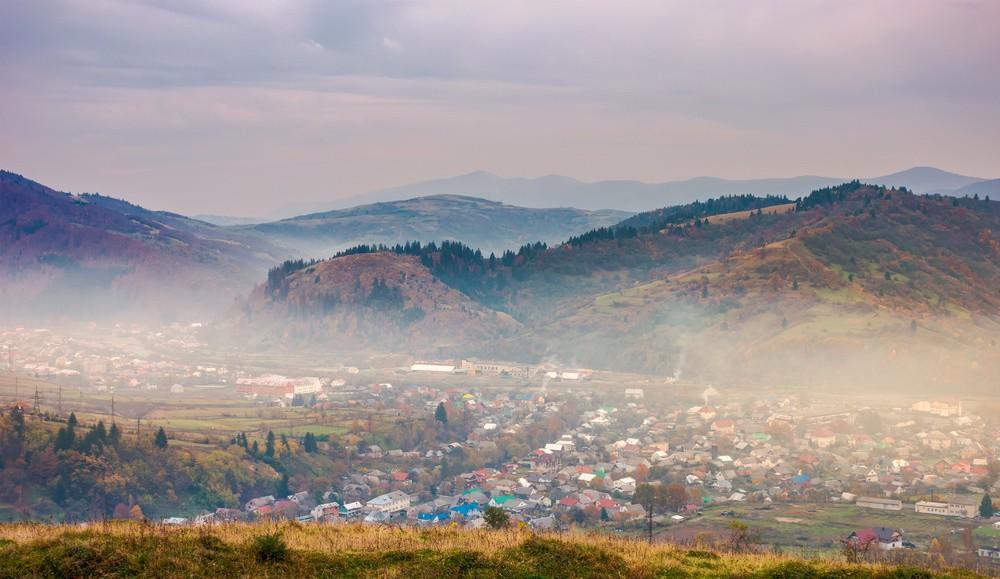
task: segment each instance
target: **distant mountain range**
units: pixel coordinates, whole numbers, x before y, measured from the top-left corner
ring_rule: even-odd
[[[314,257],[327,257],[340,250],[359,244],[393,244],[414,241],[457,240],[488,253],[500,253],[533,242],[559,243],[571,236],[593,229],[613,225],[628,217],[629,213],[611,210],[589,211],[571,208],[531,209],[460,195],[433,195],[399,201],[378,203],[341,210],[305,215],[275,222],[259,224],[239,229],[253,232],[295,249],[298,254]]]
[[[927,193],[952,194],[958,189],[985,179],[960,175],[931,167],[916,167],[888,175],[864,178],[860,176],[842,177],[805,176],[781,178],[737,180],[712,177],[698,177],[686,180],[660,183],[647,183],[631,180],[584,182],[568,177],[553,175],[536,178],[507,178],[480,171],[454,177],[425,181],[372,192],[339,200],[312,204],[312,210],[331,209],[431,195],[456,195],[471,196],[526,207],[573,207],[590,210],[610,209],[637,212],[721,196],[741,194],[802,196],[817,189],[842,183],[857,177],[865,182],[893,187],[903,186],[919,194]]]

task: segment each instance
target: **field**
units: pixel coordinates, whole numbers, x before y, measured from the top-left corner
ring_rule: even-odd
[[[961,529],[967,526],[977,527],[977,523],[965,520],[913,513],[912,506],[897,512],[862,508],[849,504],[822,503],[818,504],[775,504],[771,505],[725,504],[707,508],[702,516],[672,527],[663,534],[675,538],[691,538],[702,532],[725,530],[733,519],[742,522],[760,533],[760,537],[765,543],[804,552],[833,553],[839,550],[839,542],[852,531],[862,527],[883,526],[902,530],[906,540],[917,545],[917,550],[926,551],[931,540],[942,535],[947,536],[956,548],[962,547]],[[974,536],[997,532],[987,527],[975,530]]]
[[[749,210],[708,216],[706,219],[713,224],[719,224],[735,220],[747,218],[758,210]],[[790,203],[786,204],[774,205],[760,209],[762,214],[773,214],[786,213],[795,209],[795,203]]]
[[[134,432],[137,426],[142,429],[165,428],[173,439],[189,442],[225,442],[240,431],[252,437],[263,438],[268,431],[291,436],[301,436],[308,432],[318,435],[341,435],[351,432],[359,422],[365,424],[371,423],[377,428],[391,422],[393,417],[378,410],[360,405],[324,411],[313,411],[298,407],[280,407],[268,406],[242,396],[229,387],[208,389],[188,388],[184,393],[174,394],[164,391],[119,390],[114,394],[115,420],[125,431]],[[16,399],[31,404],[37,386],[41,411],[66,415],[73,411],[82,422],[111,421],[112,393],[87,389],[59,386],[42,380],[19,378],[16,387],[11,376],[0,375],[0,401],[11,402]]]
[[[88,527],[28,525],[0,525],[0,578],[15,577],[411,577],[722,577],[797,578],[814,577],[861,578],[976,577],[969,571],[849,563],[831,558],[808,559],[776,554],[736,554],[668,545],[648,545],[644,542],[589,534],[538,535],[525,530],[475,531],[445,528],[419,530],[384,527],[246,524],[200,528],[175,529],[130,523],[111,523]]]

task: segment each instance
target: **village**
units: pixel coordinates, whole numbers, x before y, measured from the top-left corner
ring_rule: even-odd
[[[258,407],[327,413],[377,407],[382,426],[355,420],[348,429],[314,428],[305,422],[288,433],[288,438],[312,437],[317,452],[345,458],[348,467],[321,491],[291,488],[288,496],[250,496],[242,506],[164,517],[165,525],[199,525],[236,520],[293,519],[302,523],[484,527],[502,522],[542,531],[587,528],[641,538],[650,531],[662,540],[725,531],[729,519],[757,526],[763,513],[795,508],[797,512],[849,510],[859,516],[845,526],[830,525],[814,536],[800,531],[795,545],[830,550],[845,545],[881,551],[951,549],[963,550],[985,561],[1000,562],[1000,522],[988,497],[1000,497],[1000,422],[979,412],[977,400],[893,397],[846,404],[835,395],[802,392],[762,395],[733,388],[686,384],[675,377],[659,379],[608,376],[591,370],[484,360],[418,361],[379,371],[343,365],[328,372],[282,374],[243,367],[175,361],[153,353],[145,361],[100,344],[91,345],[37,331],[20,330],[0,333],[0,343],[16,371],[98,392],[154,391],[167,398],[209,386],[214,394]],[[777,516],[760,527],[762,541],[781,545],[785,537],[767,525],[795,527],[804,517]],[[195,340],[183,330],[157,339],[182,348]],[[642,488],[661,488],[655,501]]]

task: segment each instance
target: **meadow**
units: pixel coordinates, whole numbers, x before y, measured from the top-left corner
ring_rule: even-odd
[[[451,528],[411,529],[351,525],[239,524],[198,528],[172,528],[124,522],[78,526],[51,526],[24,524],[0,526],[0,577],[481,577],[689,577],[862,578],[978,577],[971,571],[942,568],[932,569],[871,563],[850,563],[832,558],[809,559],[770,553],[730,553],[704,548],[691,548],[589,534],[540,535],[521,529],[471,531]]]

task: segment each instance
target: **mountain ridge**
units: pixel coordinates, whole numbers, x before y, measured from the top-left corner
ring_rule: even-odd
[[[323,202],[316,205],[334,208],[443,193],[465,194],[527,207],[557,207],[568,206],[591,210],[614,209],[637,212],[725,195],[744,194],[770,194],[797,197],[816,189],[849,181],[851,177],[831,177],[815,175],[749,179],[732,179],[710,176],[698,176],[687,179],[653,183],[623,179],[617,179],[588,182],[560,175],[548,175],[536,178],[502,177],[486,171],[479,170],[455,176],[421,181],[346,197],[338,201]],[[862,181],[889,186],[903,186],[918,193],[950,194],[956,189],[985,179],[962,175],[927,166],[917,166],[883,176],[858,178]]]

